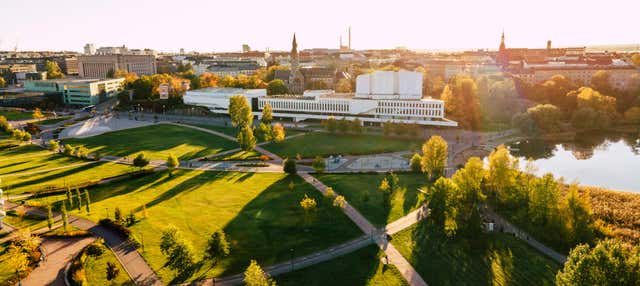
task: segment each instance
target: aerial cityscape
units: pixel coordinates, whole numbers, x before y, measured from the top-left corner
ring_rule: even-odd
[[[291,0],[230,2],[206,1],[122,1],[5,1],[0,8],[0,116],[0,286],[189,285],[345,285],[425,286],[452,285],[640,285],[640,38],[633,36],[640,2],[613,0],[599,6],[581,2],[543,0],[526,5],[498,0],[426,3],[406,0],[385,3],[329,0],[313,4]]]

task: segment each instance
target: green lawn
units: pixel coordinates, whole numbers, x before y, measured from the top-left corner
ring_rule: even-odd
[[[429,230],[427,224],[422,223],[409,228],[393,235],[392,243],[421,275],[429,285],[437,286],[442,285],[554,285],[555,275],[560,266],[550,259],[530,247],[524,242],[517,239],[510,235],[500,233],[488,234],[482,234],[476,238],[476,243],[462,238],[450,239]]]
[[[159,252],[160,234],[168,225],[174,225],[182,230],[185,237],[193,243],[199,260],[202,256],[208,237],[217,229],[223,228],[231,245],[231,256],[214,266],[204,263],[191,279],[241,273],[252,259],[256,259],[263,266],[290,259],[290,248],[295,249],[295,256],[307,254],[338,244],[357,236],[361,233],[348,218],[327,199],[321,197],[320,193],[297,176],[288,177],[284,174],[272,173],[255,173],[211,172],[177,170],[171,179],[166,172],[159,172],[138,179],[98,187],[90,189],[93,213],[89,214],[73,212],[95,221],[105,217],[108,211],[111,218],[115,207],[119,207],[125,215],[134,210],[140,219],[142,215],[142,205],[146,205],[148,216],[130,228],[146,244],[144,256],[165,282],[174,282],[175,273],[164,267],[165,257]],[[299,203],[305,194],[317,200],[319,206],[315,212],[305,215]],[[64,199],[64,195],[53,196],[49,201]],[[293,192],[288,186],[293,180],[295,187]]]
[[[21,218],[17,216],[15,212],[10,211],[4,219],[3,218],[3,223],[6,223],[16,228],[21,229],[28,228],[32,231],[42,228],[47,226],[46,218],[43,218],[39,216],[31,215],[25,215]]]
[[[317,156],[342,155],[356,155],[380,153],[411,150],[418,148],[421,142],[410,140],[392,139],[374,135],[340,135],[321,132],[314,132],[309,134],[287,140],[280,144],[272,143],[263,146],[264,148],[277,154],[283,157],[296,157],[299,153],[303,158],[308,158]]]
[[[0,116],[4,116],[7,120],[12,121],[30,119],[34,118],[33,117],[31,112],[10,111],[8,111],[0,110]]]
[[[107,162],[95,162],[95,163],[34,174],[17,175],[17,176],[2,177],[2,185],[4,192],[12,194],[18,194],[28,192],[37,192],[45,190],[49,187],[55,187],[80,184],[88,182],[97,181],[101,179],[129,173],[137,170],[137,168],[129,165]]]
[[[134,284],[120,263],[116,258],[112,251],[105,247],[105,248],[101,256],[95,257],[88,254],[84,263],[87,285],[111,285],[116,286],[129,285],[133,286]],[[109,281],[106,278],[106,272],[107,262],[111,262],[115,264],[119,270],[119,274],[115,280]]]
[[[397,269],[392,265],[385,266],[380,260],[382,253],[377,246],[372,245],[343,256],[299,270],[274,277],[278,285],[283,286],[289,285],[294,286],[300,285],[311,286],[331,285],[334,286],[349,286],[353,285],[364,286],[371,286],[375,285],[384,286],[391,286],[408,285]]]
[[[238,131],[237,127],[227,126],[210,125],[204,124],[192,124],[195,126],[219,132],[233,137],[237,137]],[[291,136],[296,134],[305,133],[302,131],[286,129],[285,129],[285,136]],[[260,140],[258,140],[258,142],[263,142]]]
[[[54,118],[38,121],[37,124],[42,125],[48,125],[55,124],[61,122],[70,118],[71,117],[57,117],[59,118]]]
[[[35,146],[23,146],[12,149],[19,149],[14,151],[13,155],[8,152],[0,152],[8,155],[4,156],[0,155],[0,178],[5,178],[8,176],[13,176],[25,173],[43,171],[54,168],[64,167],[86,162],[73,157],[65,156],[58,154],[54,154],[39,147]]]
[[[214,157],[208,160],[215,161],[241,161],[260,160],[261,153],[257,151],[253,150],[249,151],[240,151],[235,153],[218,156]]]
[[[386,174],[319,174],[314,176],[326,185],[333,188],[335,192],[345,197],[347,201],[366,217],[370,222],[379,227],[383,226],[404,216],[408,213],[414,210],[425,201],[424,194],[417,189],[426,187],[429,184],[424,174],[404,173],[399,173],[398,176],[401,188],[393,194],[389,205],[385,205],[383,196],[379,188],[381,182]]]
[[[158,124],[149,126],[106,133],[101,135],[79,139],[81,138],[67,139],[63,140],[63,144],[70,144],[74,146],[84,145],[92,152],[98,151],[103,155],[126,156],[133,157],[136,153],[144,151],[149,158],[154,159],[165,160],[171,152],[180,159],[185,160],[211,155],[223,151],[236,148],[238,147],[237,143],[231,141],[211,134],[189,128],[166,124]]]

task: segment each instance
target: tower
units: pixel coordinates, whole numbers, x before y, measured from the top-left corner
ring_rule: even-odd
[[[289,76],[288,87],[290,94],[302,94],[304,91],[304,78],[299,68],[299,56],[297,46],[296,34],[294,32],[290,57],[291,59],[291,68]]]
[[[503,67],[507,65],[509,60],[508,59],[508,55],[506,50],[505,39],[505,35],[503,30],[501,37],[501,41],[498,52],[496,58],[496,63],[503,66]]]

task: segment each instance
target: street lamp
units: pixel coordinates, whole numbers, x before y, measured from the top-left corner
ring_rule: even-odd
[[[290,259],[291,263],[291,271],[295,270],[294,269],[294,259],[293,261],[294,253],[294,249],[292,248],[290,249],[291,261]]]

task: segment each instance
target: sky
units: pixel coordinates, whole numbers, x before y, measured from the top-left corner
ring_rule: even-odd
[[[314,48],[337,48],[341,34],[346,45],[348,25],[352,27],[352,49],[375,49],[402,46],[413,49],[497,49],[501,32],[505,30],[507,47],[544,47],[547,40],[552,40],[554,47],[640,43],[637,14],[640,9],[640,0],[579,1],[575,0],[460,0],[456,1],[406,0],[381,1],[377,0],[322,0],[318,1],[290,0],[183,0],[179,1],[157,0],[0,0],[0,50],[11,50],[17,45],[19,50],[64,50],[81,51],[86,43],[94,43],[96,47],[125,45],[130,48],[150,48],[160,51],[177,51],[181,48],[202,52],[239,51],[244,43],[253,49],[290,50],[292,33],[297,33],[299,49]]]

